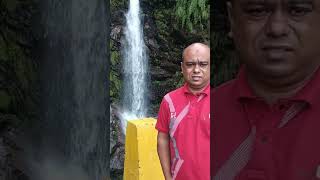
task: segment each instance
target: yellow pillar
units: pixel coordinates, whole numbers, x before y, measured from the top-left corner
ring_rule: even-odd
[[[157,130],[155,129],[156,119],[150,118],[146,118],[144,119],[134,120],[128,121],[127,126],[126,133],[125,152],[124,175],[124,180],[164,180],[164,178],[161,167],[159,159],[157,153]]]

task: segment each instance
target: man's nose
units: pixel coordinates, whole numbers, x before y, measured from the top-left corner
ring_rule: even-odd
[[[194,72],[196,73],[200,72],[200,63],[196,63],[194,67]]]
[[[289,31],[288,17],[287,16],[282,10],[276,10],[278,11],[274,11],[268,18],[265,29],[266,29],[266,35],[270,37],[275,38],[284,36],[288,35]]]

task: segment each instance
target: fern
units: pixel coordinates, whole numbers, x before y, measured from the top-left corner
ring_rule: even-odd
[[[175,14],[178,21],[182,28],[186,28],[190,31],[193,31],[195,26],[199,27],[202,31],[204,27],[203,23],[209,21],[209,10],[210,6],[208,2],[208,0],[177,0],[175,8]]]

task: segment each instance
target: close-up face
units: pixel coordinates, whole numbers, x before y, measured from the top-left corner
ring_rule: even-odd
[[[231,34],[242,62],[247,65],[248,69],[252,72],[262,75],[273,77],[289,76],[290,74],[302,71],[307,71],[320,64],[320,49],[319,45],[320,39],[320,0],[234,0],[228,4],[228,10],[231,26]]]
[[[194,44],[186,48],[183,54],[183,61],[181,65],[182,70],[185,82],[189,84],[189,88],[192,90],[199,90],[205,87],[210,83],[210,48],[202,44]]]

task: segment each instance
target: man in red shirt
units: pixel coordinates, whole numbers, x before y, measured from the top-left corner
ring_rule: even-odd
[[[231,33],[240,59],[243,65],[236,79],[226,83],[212,91],[212,115],[213,119],[212,128],[212,179],[217,180],[305,180],[320,179],[320,143],[318,139],[320,135],[320,95],[320,50],[318,46],[320,39],[320,0],[233,0],[227,4],[231,28]]]
[[[206,45],[199,43],[195,43],[188,46],[183,52],[183,59],[181,66],[185,82],[184,86],[166,94],[161,103],[156,128],[158,131],[158,153],[164,175],[166,180],[210,180],[210,84],[210,48]]]

